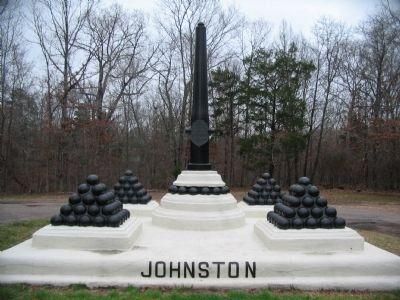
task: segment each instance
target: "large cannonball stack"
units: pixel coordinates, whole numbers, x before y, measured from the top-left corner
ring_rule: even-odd
[[[279,185],[277,185],[276,180],[268,173],[264,173],[257,181],[253,186],[249,192],[244,196],[243,201],[250,205],[273,205],[277,203],[282,203],[282,198],[281,189]]]
[[[139,182],[137,177],[135,176],[131,170],[127,170],[120,178],[118,183],[114,185],[114,188],[117,199],[123,203],[138,204],[146,204],[153,198],[148,193],[146,189],[144,189],[143,185]]]
[[[115,195],[113,190],[108,190],[104,183],[99,182],[99,177],[96,175],[89,175],[87,178],[87,182],[79,185],[77,193],[72,194],[69,198],[69,203],[64,205],[60,209],[60,214],[54,215],[51,219],[51,224],[55,226],[61,225],[76,226],[95,226],[100,227],[104,226],[113,227],[119,227],[123,222],[129,218],[130,214],[128,210],[124,209],[122,203],[115,199]]]
[[[336,228],[336,229],[345,227],[346,223],[344,219],[337,216],[337,212],[335,208],[327,205],[327,200],[323,197],[319,195],[319,190],[316,186],[312,185],[310,179],[306,177],[300,177],[298,183],[291,186],[289,192],[291,194],[283,196],[283,203],[277,203],[274,207],[274,211],[269,212],[266,219],[280,229],[301,229],[306,228],[311,229],[320,228],[329,229]]]

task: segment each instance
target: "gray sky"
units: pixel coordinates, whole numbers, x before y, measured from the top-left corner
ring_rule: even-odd
[[[368,15],[373,14],[377,6],[381,2],[378,0],[220,0],[224,6],[234,5],[240,11],[250,20],[264,19],[273,25],[274,29],[278,27],[282,20],[285,20],[291,25],[294,32],[301,32],[307,36],[315,21],[322,16],[329,16],[346,24],[351,26],[355,26]],[[106,5],[116,2],[127,8],[140,9],[150,15],[155,11],[158,0],[105,0]],[[399,5],[400,1],[396,0],[391,0],[391,5]]]

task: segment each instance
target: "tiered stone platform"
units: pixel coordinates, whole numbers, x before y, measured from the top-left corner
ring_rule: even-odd
[[[160,206],[154,210],[152,216],[153,224],[166,228],[186,230],[217,230],[237,228],[243,226],[245,222],[245,215],[237,206],[237,201],[228,190],[220,175],[215,171],[183,171],[176,180],[168,193],[161,199]]]

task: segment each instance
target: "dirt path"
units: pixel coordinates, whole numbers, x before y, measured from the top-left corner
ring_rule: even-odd
[[[338,209],[338,214],[346,219],[348,225],[356,229],[364,229],[387,233],[400,237],[400,204],[394,203],[384,203],[374,204],[361,202],[359,203],[340,204],[330,203]],[[8,200],[4,199],[0,201],[0,223],[7,223],[17,221],[45,218],[49,218],[58,212],[61,205],[67,202],[67,196],[55,197],[50,199],[26,200]],[[164,192],[156,192],[152,191],[153,199],[158,200],[163,196]],[[234,193],[238,200],[241,196]]]

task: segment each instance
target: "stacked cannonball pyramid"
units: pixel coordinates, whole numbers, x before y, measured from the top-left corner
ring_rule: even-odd
[[[128,210],[124,209],[122,203],[115,199],[115,195],[113,190],[108,190],[105,184],[99,182],[99,177],[96,175],[89,175],[87,178],[87,183],[79,185],[77,193],[72,194],[69,198],[69,203],[64,205],[60,209],[60,214],[56,215],[51,218],[51,224],[56,226],[60,225],[79,226],[96,226],[100,227],[104,226],[113,227],[119,227],[123,222],[129,218],[130,214]]]
[[[280,186],[276,184],[276,180],[268,173],[264,173],[257,181],[256,183],[247,194],[244,196],[243,201],[250,205],[273,205],[277,203],[282,203],[282,197],[281,190]]]
[[[118,183],[114,185],[114,189],[116,194],[117,199],[119,199],[122,203],[141,204],[147,204],[152,198],[148,193],[141,183],[139,182],[137,177],[133,175],[133,171],[127,170],[120,178]]]
[[[269,212],[266,219],[280,229],[301,229],[306,228],[310,229],[321,228],[327,229],[336,228],[344,228],[346,224],[345,220],[337,216],[336,208],[327,206],[327,200],[323,197],[319,195],[319,190],[316,186],[312,185],[309,178],[305,177],[300,177],[298,183],[291,186],[289,191],[291,195],[285,195],[283,198],[283,203],[277,203],[274,207],[274,211]]]

